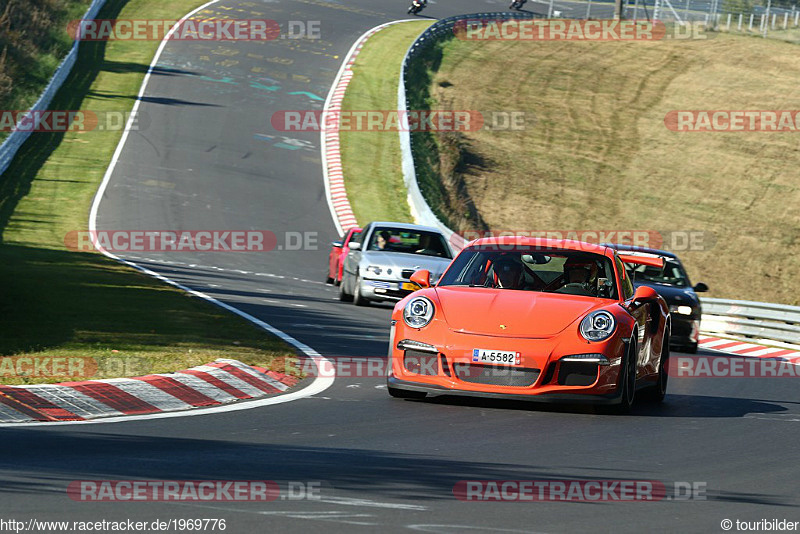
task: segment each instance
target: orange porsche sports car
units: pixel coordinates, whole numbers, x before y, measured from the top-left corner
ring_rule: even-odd
[[[429,272],[417,271],[410,279],[423,288],[398,302],[391,317],[389,391],[393,397],[422,398],[431,393],[574,402],[589,401],[613,406],[613,411],[628,412],[639,391],[660,402],[666,393],[669,351],[670,317],[667,303],[650,287],[642,286],[635,290],[625,264],[660,263],[663,258],[634,256],[602,246],[574,241],[519,237],[483,238],[470,243],[453,261],[434,288],[430,286]]]

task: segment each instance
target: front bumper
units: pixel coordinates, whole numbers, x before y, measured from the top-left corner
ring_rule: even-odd
[[[362,279],[361,286],[361,294],[364,298],[374,301],[387,300],[398,301],[420,288],[415,286],[412,290],[409,285],[413,285],[407,280],[394,280],[390,281],[367,279]]]
[[[484,391],[478,391],[463,389],[457,389],[431,384],[423,384],[398,379],[391,375],[387,380],[388,387],[404,390],[423,392],[431,394],[466,396],[471,396],[475,397],[548,403],[565,403],[607,405],[619,404],[621,392],[617,391],[613,393],[607,394],[553,393],[530,394]]]
[[[398,322],[390,349],[392,362],[388,384],[395,388],[434,393],[472,395],[505,398],[521,398],[581,402],[581,399],[613,403],[618,400],[621,365],[627,344],[620,336],[614,336],[602,343],[589,343],[571,336],[560,336],[548,339],[498,337],[440,330],[445,335],[440,338],[429,333],[438,330],[435,325],[424,336],[417,330]],[[474,349],[518,352],[519,362],[512,366],[492,365],[475,361]],[[569,361],[562,359],[581,354],[599,355],[599,361]],[[419,341],[428,348],[405,343],[405,340]]]
[[[671,322],[672,326],[670,336],[670,345],[673,347],[684,347],[697,344],[699,340],[699,336],[700,322],[699,317],[695,317],[671,313]]]

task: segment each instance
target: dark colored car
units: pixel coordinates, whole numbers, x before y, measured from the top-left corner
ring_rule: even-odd
[[[667,301],[672,319],[671,346],[675,349],[694,354],[697,350],[702,307],[697,293],[708,291],[708,286],[703,283],[692,284],[679,258],[673,253],[667,251],[626,245],[609,244],[608,246],[627,254],[645,254],[663,257],[665,261],[663,270],[652,266],[625,264],[631,270],[634,287],[645,286],[652,287]]]
[[[326,282],[336,285],[340,284],[342,278],[344,258],[346,257],[349,251],[349,244],[357,238],[362,229],[358,227],[353,227],[348,230],[342,240],[330,243],[332,247],[329,256],[329,261],[328,270],[326,278]]]

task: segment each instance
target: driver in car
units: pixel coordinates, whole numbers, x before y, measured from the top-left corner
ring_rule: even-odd
[[[389,242],[391,238],[391,232],[384,230],[378,233],[376,240],[373,245],[373,250],[385,251],[390,249]]]
[[[564,265],[564,277],[565,285],[555,292],[561,293],[590,296],[597,296],[596,279],[597,281],[597,266],[595,262],[583,260],[576,258],[569,258]]]
[[[500,257],[493,262],[493,270],[496,282],[496,287],[511,289],[522,289],[525,284],[522,264],[514,258],[508,257]]]

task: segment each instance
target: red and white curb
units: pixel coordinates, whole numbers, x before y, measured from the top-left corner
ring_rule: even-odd
[[[346,229],[359,226],[352,209],[346,192],[341,157],[339,130],[333,126],[329,128],[323,128],[321,135],[322,165],[327,199],[334,222],[340,235],[344,236]],[[323,110],[323,116],[327,116],[341,112],[343,99],[353,75],[352,67],[358,55],[368,39],[381,30],[389,26],[408,21],[403,20],[390,22],[375,27],[363,34],[354,44],[345,57],[326,100]]]
[[[800,351],[771,347],[753,343],[710,336],[701,335],[697,347],[740,356],[751,357],[781,359],[797,363],[800,362]]]
[[[242,400],[256,399],[283,393],[298,382],[297,378],[244,364],[235,360],[219,359],[212,363],[169,374],[156,374],[133,378],[125,378],[27,386],[0,386],[0,423],[72,421],[83,421],[92,419],[130,415],[141,415],[180,411],[224,405]]]

